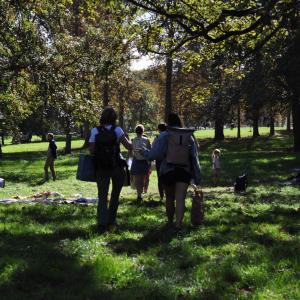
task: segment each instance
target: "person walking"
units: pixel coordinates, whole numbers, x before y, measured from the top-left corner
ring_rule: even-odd
[[[47,135],[47,139],[49,143],[47,152],[47,156],[46,161],[44,167],[44,180],[48,182],[49,178],[48,170],[50,167],[51,174],[54,181],[56,180],[55,163],[56,158],[57,160],[57,148],[53,133],[48,133]]]
[[[140,150],[144,148],[149,149],[151,148],[151,144],[148,138],[144,134],[144,128],[141,124],[136,126],[135,131],[137,136],[132,140],[133,150],[133,158],[131,168],[131,173],[137,193],[137,201],[140,202],[142,201],[142,195],[147,177],[149,174],[150,164],[140,152]]]
[[[121,158],[120,147],[120,142],[127,150],[132,150],[132,144],[127,138],[122,128],[116,125],[117,117],[115,110],[111,107],[107,107],[102,112],[100,119],[100,126],[94,127],[91,131],[91,135],[89,141],[90,152],[94,155],[95,159],[96,173],[96,177],[98,192],[97,223],[98,228],[101,232],[105,230],[110,226],[115,224],[119,202],[119,198],[124,182],[125,176],[124,163],[127,163]],[[108,195],[110,183],[112,179],[112,187],[109,204],[108,203]]]
[[[165,190],[166,198],[166,212],[169,226],[173,226],[174,214],[176,214],[176,219],[175,228],[179,230],[182,228],[185,206],[185,200],[188,186],[193,179],[195,185],[199,185],[201,176],[196,143],[192,134],[194,130],[182,129],[182,123],[178,115],[174,113],[170,113],[168,117],[167,124],[168,124],[167,131],[161,133],[150,150],[146,149],[142,151],[145,158],[152,160],[161,160],[160,170],[159,174]]]

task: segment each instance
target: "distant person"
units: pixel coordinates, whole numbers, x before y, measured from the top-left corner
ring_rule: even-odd
[[[127,138],[122,128],[116,125],[117,115],[114,109],[110,107],[106,107],[102,112],[100,119],[100,126],[96,127],[91,130],[91,135],[89,140],[90,146],[90,152],[95,156],[96,176],[98,191],[97,224],[99,230],[104,231],[110,226],[115,224],[119,202],[119,198],[124,182],[125,177],[124,162],[120,153],[120,143],[122,143],[126,149],[131,150],[132,148],[132,144]],[[112,189],[108,208],[108,195],[110,183],[112,179]]]
[[[149,149],[151,148],[151,144],[148,138],[144,134],[144,128],[141,124],[136,126],[135,131],[137,136],[132,140],[133,150],[133,158],[131,168],[131,173],[137,193],[137,200],[138,202],[142,201],[142,195],[145,185],[147,185],[147,178],[149,175],[150,170],[150,166],[149,162],[140,152],[143,148]]]
[[[46,161],[44,167],[44,180],[47,181],[49,180],[48,168],[49,170],[49,167],[54,181],[56,180],[55,164],[55,160],[57,157],[57,147],[55,142],[53,133],[48,133],[47,135],[47,139],[49,142]]]
[[[164,188],[163,183],[159,174],[162,161],[163,160],[156,159],[155,164],[157,175],[158,185],[158,189],[161,203],[163,201],[164,197]],[[167,129],[167,127],[165,123],[159,123],[157,129],[159,134],[155,139],[153,142],[152,146],[154,146],[156,141],[160,134],[166,131]]]
[[[221,151],[219,149],[215,149],[212,154],[212,160],[213,178],[213,183],[214,185],[218,185],[220,180],[221,166],[220,159]]]
[[[146,158],[150,160],[160,160],[161,162],[160,170],[159,174],[165,190],[166,196],[166,212],[169,226],[173,226],[173,221],[175,212],[176,210],[176,221],[175,228],[179,230],[181,229],[185,210],[185,200],[189,183],[193,180],[196,185],[200,184],[200,167],[198,159],[198,153],[196,144],[192,134],[192,130],[183,129],[181,120],[177,114],[171,113],[168,117],[167,123],[168,127],[167,131],[161,133],[155,142],[151,150],[144,150],[143,153]]]

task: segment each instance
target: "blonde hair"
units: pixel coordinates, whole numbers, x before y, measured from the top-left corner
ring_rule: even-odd
[[[52,133],[47,133],[47,136],[51,137],[53,139],[54,138],[54,134]]]
[[[214,149],[212,155],[213,156],[215,156],[217,153],[220,157],[221,151],[220,149],[219,149]]]

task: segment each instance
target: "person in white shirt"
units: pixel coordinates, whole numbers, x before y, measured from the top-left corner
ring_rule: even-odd
[[[103,111],[100,118],[100,126],[93,128],[91,134],[89,141],[90,145],[90,151],[95,157],[96,176],[98,192],[97,224],[100,231],[105,231],[109,225],[115,225],[120,193],[123,186],[125,175],[123,164],[122,166],[123,161],[120,154],[120,143],[127,149],[131,151],[132,149],[132,144],[127,138],[122,128],[117,126],[116,125],[117,115],[114,109],[110,107],[106,107]],[[108,195],[110,183],[110,179],[112,182],[112,186],[110,200],[108,206]]]
[[[213,174],[213,183],[214,185],[218,185],[219,184],[221,169],[220,159],[221,151],[218,149],[214,149],[214,150],[212,154],[212,160],[213,166],[212,164]]]
[[[145,182],[149,173],[150,165],[148,161],[140,152],[141,149],[151,149],[151,144],[148,138],[143,135],[144,131],[143,125],[137,125],[135,129],[136,137],[132,140],[133,152],[133,159],[131,168],[131,172],[137,193],[137,200],[138,202],[142,201],[142,194]]]

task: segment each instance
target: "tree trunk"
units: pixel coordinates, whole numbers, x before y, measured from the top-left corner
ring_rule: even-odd
[[[109,86],[108,79],[108,75],[106,72],[105,79],[103,87],[103,106],[106,107],[109,105]]]
[[[172,98],[172,85],[173,67],[173,60],[171,56],[167,56],[166,61],[166,78],[165,89],[166,87],[165,94],[165,120],[167,120],[168,116],[172,111],[173,107]]]
[[[45,133],[44,132],[41,136],[42,143],[43,142],[47,142],[47,134]]]
[[[73,23],[74,29],[73,27],[74,34],[75,36],[79,36],[80,32],[80,25],[79,8],[79,2],[81,1],[77,0],[73,0],[73,9],[74,21],[74,25]]]
[[[2,145],[4,146],[5,144],[5,137],[3,133],[1,136]]]
[[[252,122],[253,120],[253,137],[256,138],[254,137],[258,137],[260,136],[259,131],[259,112],[257,111],[255,112],[254,113],[253,118]]]
[[[237,118],[237,138],[240,139],[241,137],[241,112],[240,103],[238,103],[238,107]]]
[[[224,140],[224,123],[222,118],[221,117],[217,117],[219,118],[216,118],[215,123],[215,139],[218,140]]]
[[[124,129],[125,130],[124,118],[125,108],[125,102],[124,104],[125,100],[124,98],[125,94],[125,90],[124,88],[120,88],[119,99],[119,123],[120,127]]]
[[[84,122],[82,128],[84,141],[83,148],[87,148],[89,146],[90,130],[90,126],[89,122]]]
[[[140,104],[139,119],[139,123],[141,124],[143,123],[144,111],[144,101],[142,97],[140,100]]]
[[[268,135],[273,136],[275,135],[275,121],[273,116],[271,116],[270,119],[270,134]]]
[[[3,156],[2,153],[2,146],[0,142],[0,158],[1,160]]]
[[[71,154],[71,146],[72,136],[70,132],[70,127],[69,125],[66,129],[66,139],[65,150],[65,154]]]
[[[287,113],[286,128],[287,132],[290,133],[291,131],[291,109],[289,108]]]
[[[294,151],[296,152],[300,152],[300,100],[299,96],[296,91],[294,91],[293,96],[292,108],[293,126],[294,145]]]

